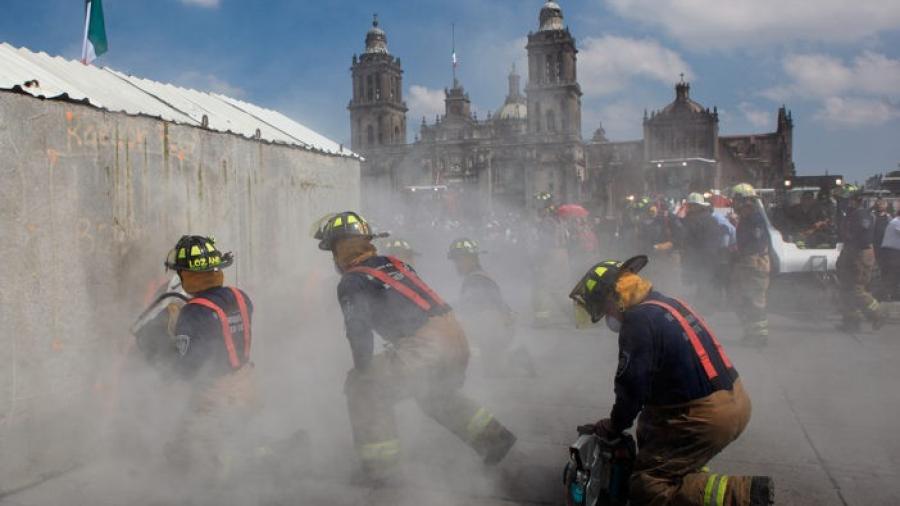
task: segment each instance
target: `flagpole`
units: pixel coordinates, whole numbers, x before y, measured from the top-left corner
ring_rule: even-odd
[[[89,27],[90,22],[91,6],[91,2],[92,1],[88,0],[85,5],[86,5],[85,23],[83,40],[82,57],[82,62],[85,66],[88,64],[87,59],[87,50]]]
[[[452,23],[451,26],[452,50],[452,62],[453,84],[453,88],[457,87],[457,77],[456,72],[457,62],[457,58],[455,50],[455,23]]]

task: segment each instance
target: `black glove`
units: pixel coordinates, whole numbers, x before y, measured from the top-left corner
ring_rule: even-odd
[[[613,440],[617,439],[622,435],[621,431],[614,430],[612,423],[610,418],[604,418],[595,424],[595,433],[600,437],[607,440]]]
[[[576,428],[579,435],[594,435],[595,433],[596,424],[590,423],[591,424],[580,425]]]

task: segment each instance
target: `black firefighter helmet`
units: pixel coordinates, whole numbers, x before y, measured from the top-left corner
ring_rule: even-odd
[[[639,255],[622,262],[611,260],[607,260],[594,265],[582,278],[568,296],[588,312],[593,323],[600,321],[605,315],[603,308],[606,302],[614,293],[616,283],[621,275],[628,272],[636,273],[645,267],[648,262],[648,257],[644,255]]]
[[[352,211],[346,211],[340,213],[330,214],[325,216],[317,222],[316,230],[314,234],[314,238],[320,241],[318,245],[319,249],[328,251],[333,249],[334,241],[344,238],[356,236],[364,237],[368,239],[372,239],[376,237],[386,237],[390,234],[385,233],[381,234],[374,234],[368,222],[358,214]]]
[[[169,253],[165,262],[166,268],[178,271],[205,272],[220,270],[233,264],[233,254],[229,252],[223,254],[216,248],[214,238],[195,235],[183,235]]]

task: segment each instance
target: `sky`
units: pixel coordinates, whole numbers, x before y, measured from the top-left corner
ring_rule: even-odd
[[[719,107],[721,135],[773,132],[778,106],[785,104],[794,117],[794,158],[799,174],[833,173],[860,182],[870,175],[897,169],[900,162],[900,0],[559,0],[569,29],[577,39],[579,80],[582,87],[584,136],[588,139],[601,123],[611,141],[640,139],[643,110],[660,109],[672,100],[680,73],[691,83],[691,98],[710,108]],[[451,25],[455,24],[460,79],[480,117],[501,107],[506,91],[506,77],[513,62],[526,75],[524,45],[528,31],[536,30],[543,0],[243,0],[103,0],[110,51],[95,62],[147,78],[230,95],[278,110],[335,140],[349,145],[350,64],[353,53],[361,53],[373,13],[377,12],[391,52],[402,60],[411,139],[424,115],[431,121],[443,110],[443,88],[451,83]],[[74,59],[80,58],[84,3],[79,0],[1,0],[0,41]]]

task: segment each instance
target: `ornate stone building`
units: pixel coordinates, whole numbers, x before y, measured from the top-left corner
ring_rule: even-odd
[[[792,158],[792,141],[793,123],[790,112],[784,107],[778,109],[775,132],[759,134],[728,136],[719,136],[719,117],[717,108],[709,109],[690,99],[690,84],[683,81],[675,85],[675,100],[661,110],[643,115],[643,140],[623,142],[610,142],[600,128],[586,147],[591,178],[589,193],[596,204],[614,203],[618,197],[653,193],[678,198],[694,191],[704,192],[714,188],[725,188],[738,182],[749,182],[757,187],[780,187],[785,177],[795,174]]]
[[[389,53],[386,35],[375,20],[366,37],[365,53],[352,59],[353,97],[350,103],[352,149],[366,157],[362,165],[363,202],[366,209],[390,210],[396,202],[426,189],[448,196],[463,213],[482,214],[499,205],[524,207],[534,202],[532,196],[540,191],[553,194],[556,201],[610,204],[628,193],[679,193],[707,189],[745,180],[766,187],[794,172],[791,155],[792,121],[784,107],[779,111],[777,132],[767,134],[729,137],[720,136],[716,108],[710,111],[691,99],[689,83],[677,83],[675,101],[659,111],[644,116],[644,140],[609,143],[600,127],[591,142],[582,140],[581,89],[578,82],[576,41],[565,25],[561,6],[550,0],[540,9],[538,30],[527,35],[528,81],[522,94],[520,77],[513,66],[508,78],[508,95],[496,114],[480,119],[472,113],[470,98],[457,78],[445,92],[445,111],[430,124],[423,117],[419,134],[413,143],[406,143],[406,106],[402,98],[403,72],[400,60]]]

